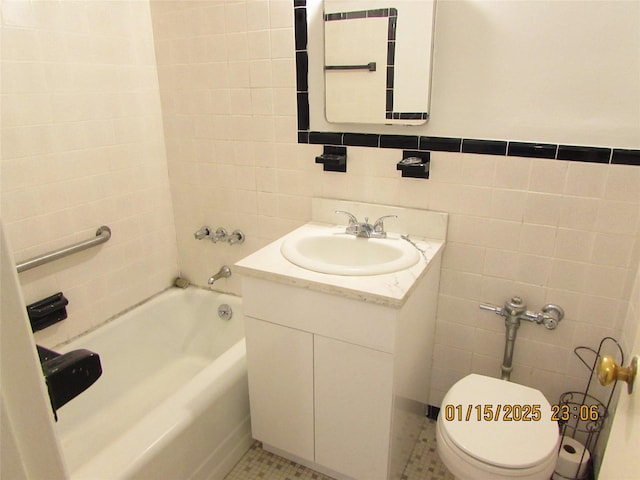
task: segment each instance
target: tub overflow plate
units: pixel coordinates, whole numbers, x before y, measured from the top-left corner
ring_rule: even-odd
[[[218,316],[223,320],[228,320],[232,318],[233,313],[231,307],[227,304],[221,304],[218,308],[217,313],[218,311]]]

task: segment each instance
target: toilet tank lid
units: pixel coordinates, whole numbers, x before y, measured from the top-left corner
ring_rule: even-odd
[[[438,420],[449,439],[459,448],[469,455],[487,464],[514,469],[531,467],[541,463],[555,453],[559,436],[558,424],[551,420],[551,406],[542,393],[538,390],[514,383],[476,374],[470,374],[454,384],[444,397]]]

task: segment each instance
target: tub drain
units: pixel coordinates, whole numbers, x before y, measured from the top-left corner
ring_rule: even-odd
[[[231,307],[227,304],[221,304],[218,308],[217,313],[218,311],[218,316],[223,320],[228,320],[232,318],[233,313]]]

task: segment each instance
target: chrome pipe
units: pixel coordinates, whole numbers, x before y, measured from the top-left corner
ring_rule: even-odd
[[[96,237],[92,239],[74,244],[66,247],[37,256],[20,263],[16,265],[17,271],[19,273],[42,265],[73,254],[79,252],[106,242],[111,238],[111,229],[107,226],[100,226],[96,232]]]
[[[512,369],[512,365],[517,331],[520,325],[520,319],[512,317],[507,317],[505,323],[506,327],[505,342],[505,348],[503,358],[503,362],[501,366],[502,380],[510,381],[510,376]]]

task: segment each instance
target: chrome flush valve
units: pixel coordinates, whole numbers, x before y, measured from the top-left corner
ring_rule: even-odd
[[[527,310],[527,307],[522,298],[515,296],[505,303],[505,307],[498,307],[491,305],[480,304],[480,308],[486,310],[492,311],[497,314],[518,323],[521,319],[541,324],[546,328],[550,330],[557,328],[559,323],[564,318],[564,311],[560,306],[552,304],[548,304],[543,307],[540,312],[532,312]]]

